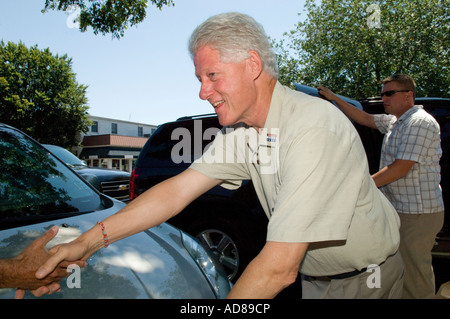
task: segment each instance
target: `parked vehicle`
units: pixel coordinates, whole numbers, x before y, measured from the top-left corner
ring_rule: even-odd
[[[96,189],[105,194],[116,199],[127,202],[129,201],[129,189],[130,173],[114,169],[100,168],[101,167],[96,168],[90,167],[85,162],[81,160],[69,151],[59,146],[46,144],[42,145],[76,171],[82,177],[93,185]]]
[[[10,258],[17,255],[36,238],[53,225],[59,225],[58,235],[49,243],[48,247],[72,240],[102,220],[123,208],[126,204],[101,193],[41,145],[21,132],[7,125],[0,124],[0,152],[2,156],[0,163],[0,258]],[[231,286],[219,262],[189,235],[166,223],[117,242],[95,253],[88,261],[88,265],[79,271],[79,277],[75,276],[61,282],[62,291],[42,298],[224,298],[228,293]],[[0,298],[13,298],[14,289],[0,289]]]

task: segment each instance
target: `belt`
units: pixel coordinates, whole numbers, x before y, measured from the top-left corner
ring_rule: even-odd
[[[350,271],[352,272],[347,272],[345,273],[328,276],[307,276],[313,280],[325,281],[329,281],[337,279],[344,279],[353,277],[358,275],[367,271],[367,268],[363,268],[365,269]]]

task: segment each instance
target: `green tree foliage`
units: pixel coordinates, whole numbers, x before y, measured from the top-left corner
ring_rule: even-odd
[[[80,9],[79,22],[81,31],[85,32],[88,27],[92,27],[94,34],[111,34],[113,38],[119,38],[123,37],[125,31],[129,26],[133,26],[143,21],[146,17],[146,11],[148,0],[46,0],[45,7],[42,11],[45,12],[51,10],[67,11],[75,7]],[[161,10],[164,5],[169,6],[174,6],[173,0],[150,0],[151,4]]]
[[[0,122],[13,126],[25,132],[42,143],[55,144],[65,147],[69,147],[77,144],[76,137],[80,132],[87,132],[90,122],[86,115],[88,110],[86,92],[87,87],[77,83],[71,68],[71,59],[66,56],[54,56],[48,49],[40,50],[35,46],[28,49],[23,43],[15,44],[10,42],[6,44],[1,40],[0,45]]]
[[[298,24],[295,30],[286,33],[284,39],[274,44],[279,54],[280,79],[284,84],[291,85],[295,82],[314,86],[320,84],[326,85],[337,93],[356,98],[379,96],[380,84],[381,80],[395,73],[406,73],[415,78],[418,86],[418,96],[450,97],[450,81],[449,58],[450,36],[450,0],[338,0],[325,0],[319,1],[307,0],[305,6],[307,13],[306,19]]]

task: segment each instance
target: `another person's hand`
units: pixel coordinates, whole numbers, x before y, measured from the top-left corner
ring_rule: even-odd
[[[336,94],[329,89],[323,86],[318,86],[318,93],[324,97],[328,100],[333,100]]]
[[[71,264],[76,264],[82,267],[86,265],[86,261],[90,255],[87,250],[87,247],[84,243],[80,238],[80,237],[69,243],[57,245],[49,250],[50,257],[45,260],[40,266],[35,273],[36,278],[42,280],[49,277],[58,276],[60,267],[66,267]]]
[[[52,255],[45,247],[48,242],[55,237],[58,232],[58,227],[54,226],[31,244],[18,256],[11,260],[14,266],[14,275],[10,286],[19,288],[16,293],[16,298],[24,298],[25,290],[29,290],[36,296],[40,296],[58,291],[60,288],[59,281],[68,276],[67,267],[71,264],[76,264],[81,267],[85,266],[86,262],[82,261],[62,262],[57,265],[54,269],[45,276],[36,279],[36,270],[49,259]]]
[[[61,290],[60,284],[55,282],[56,283],[48,284],[50,285],[40,287],[34,290],[30,290],[31,293],[36,297],[40,297],[47,294],[51,294],[55,292],[57,292]],[[25,295],[26,291],[25,289],[17,289],[15,295],[15,299],[23,299]]]

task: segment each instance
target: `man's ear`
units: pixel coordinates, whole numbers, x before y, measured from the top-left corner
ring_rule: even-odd
[[[251,71],[254,75],[254,79],[258,78],[263,70],[263,65],[262,61],[258,52],[254,50],[250,50],[248,53],[250,56],[247,60]]]
[[[412,105],[413,107],[414,103],[414,95],[413,91],[404,92],[407,94],[404,95],[404,99],[405,101],[408,105],[411,104],[411,100],[413,102]]]

